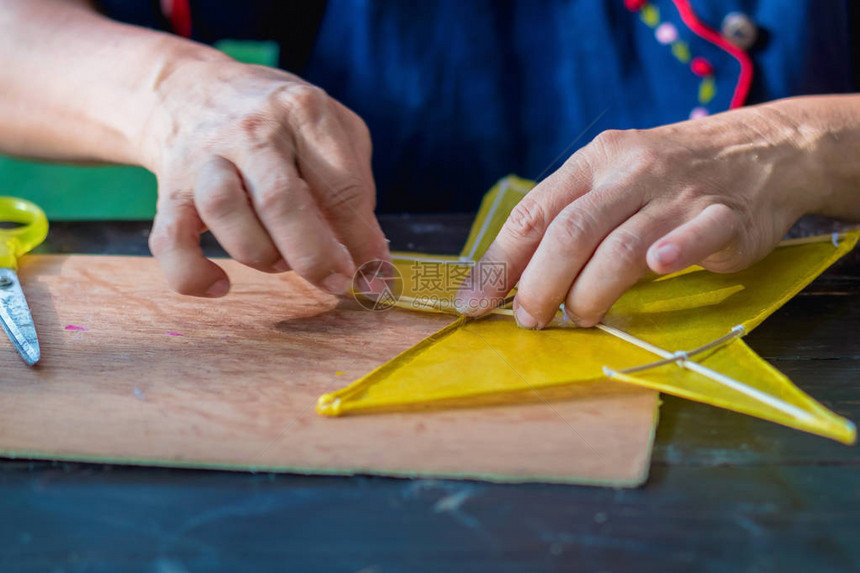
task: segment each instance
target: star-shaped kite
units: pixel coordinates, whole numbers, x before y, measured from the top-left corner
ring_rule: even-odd
[[[550,400],[554,390],[573,384],[596,383],[610,379],[637,385],[744,413],[850,444],[857,438],[853,423],[827,410],[752,351],[741,339],[855,245],[860,233],[852,233],[783,242],[760,263],[734,274],[714,274],[696,266],[667,276],[648,276],[627,292],[613,307],[598,328],[578,329],[559,321],[542,331],[521,330],[504,307],[485,318],[471,319],[460,316],[449,325],[343,389],[321,396],[316,410],[324,415],[401,410],[426,406],[468,406],[521,400],[531,395]],[[534,184],[514,177],[501,180],[486,196],[460,258],[403,253],[394,255],[394,264],[405,280],[396,306],[432,312],[450,312],[457,287],[494,238],[510,211]]]

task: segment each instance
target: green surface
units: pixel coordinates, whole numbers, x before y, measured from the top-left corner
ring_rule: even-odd
[[[235,40],[225,39],[216,43],[215,47],[238,61],[250,64],[254,64],[263,65],[271,67],[277,67],[279,58],[279,45],[273,41],[263,41]]]
[[[41,163],[0,156],[0,195],[9,195],[26,198],[40,205],[51,221],[110,220],[148,220],[154,216],[157,193],[156,178],[144,168],[119,166],[85,167]],[[275,66],[278,60],[278,45],[273,42],[261,42],[225,40],[215,46],[237,60],[247,63]]]
[[[26,198],[40,205],[51,221],[70,220],[138,220],[151,219],[155,212],[156,188],[155,177],[145,169],[134,167],[82,167],[31,162],[0,156],[0,194]]]

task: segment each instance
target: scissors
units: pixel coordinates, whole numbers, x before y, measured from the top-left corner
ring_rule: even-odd
[[[44,241],[48,232],[48,222],[45,214],[36,204],[23,199],[11,197],[0,197],[0,221],[16,224],[15,228],[0,228],[0,322],[20,355],[28,365],[33,366],[40,358],[40,350],[36,332],[31,313],[17,277],[18,259]]]

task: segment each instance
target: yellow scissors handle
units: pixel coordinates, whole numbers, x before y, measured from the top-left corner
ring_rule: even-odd
[[[8,229],[0,229],[0,268],[10,268],[17,271],[18,258],[43,242],[48,232],[48,222],[45,214],[38,206],[31,202],[23,199],[12,197],[0,197],[0,221],[14,223],[21,226]]]

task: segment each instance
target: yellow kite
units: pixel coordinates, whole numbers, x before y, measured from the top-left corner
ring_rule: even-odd
[[[449,325],[343,389],[321,396],[316,407],[319,414],[332,416],[427,407],[463,407],[535,398],[552,399],[552,391],[569,385],[614,380],[642,386],[754,416],[850,444],[857,438],[854,424],[823,407],[755,353],[741,339],[855,245],[860,232],[782,242],[768,257],[742,272],[718,275],[695,266],[670,275],[645,277],[614,305],[599,326],[588,329],[574,328],[560,319],[542,332],[519,329],[505,307],[479,320],[459,316]],[[432,312],[451,312],[456,288],[490,244],[514,206],[534,184],[511,176],[500,181],[486,196],[460,257],[399,253],[392,258],[403,277],[403,290],[395,304],[400,307]],[[434,276],[434,281],[413,279]]]

